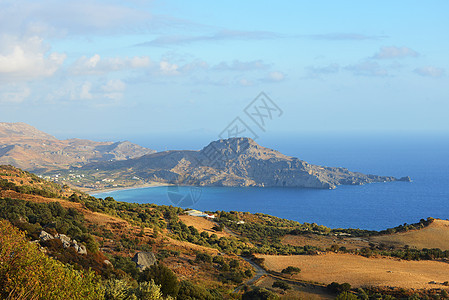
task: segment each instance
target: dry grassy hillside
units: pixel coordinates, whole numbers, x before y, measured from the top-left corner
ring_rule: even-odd
[[[442,250],[449,250],[449,221],[436,219],[428,226],[419,230],[414,230],[402,233],[398,233],[390,235],[386,235],[371,237],[370,240],[375,242],[398,247],[403,247],[407,245],[411,248],[421,249],[426,248],[438,248]]]
[[[409,289],[419,289],[438,288],[445,287],[441,284],[449,280],[449,267],[446,262],[430,261],[407,261],[390,258],[368,258],[356,255],[328,253],[324,255],[309,256],[305,255],[295,256],[280,256],[262,255],[258,256],[265,259],[265,266],[269,269],[279,272],[283,269],[289,266],[293,266],[301,268],[301,273],[293,277],[302,280],[321,282],[327,284],[334,282],[342,283],[347,282],[355,287],[372,286],[391,286]],[[433,285],[429,282],[436,282]]]

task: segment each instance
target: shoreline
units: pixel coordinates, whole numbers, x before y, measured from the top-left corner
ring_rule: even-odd
[[[160,187],[171,186],[172,184],[154,182],[152,183],[140,184],[132,186],[126,187],[120,187],[112,188],[100,189],[89,191],[83,191],[86,193],[90,195],[90,196],[94,196],[98,194],[113,192],[117,191],[128,190],[139,189],[143,188],[156,187]]]

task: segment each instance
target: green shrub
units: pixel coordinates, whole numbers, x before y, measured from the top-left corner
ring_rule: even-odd
[[[189,281],[185,280],[181,282],[177,299],[190,300],[212,300],[217,299],[212,296],[210,292],[204,288],[194,284]]]
[[[196,257],[195,261],[198,262],[212,263],[212,259],[211,255],[210,255],[207,253],[198,253],[196,256]]]
[[[179,289],[179,283],[176,275],[170,269],[165,266],[161,264],[157,264],[149,267],[144,270],[139,274],[138,279],[139,282],[147,282],[153,280],[156,284],[161,286],[161,290],[164,296],[169,296],[176,297]]]
[[[242,296],[242,300],[275,300],[279,299],[279,296],[275,294],[270,291],[263,288],[256,288],[252,290],[245,292]]]
[[[272,285],[272,287],[276,288],[280,288],[284,290],[284,291],[292,288],[286,283],[282,281],[275,281]]]
[[[286,274],[288,274],[293,275],[301,272],[301,269],[297,267],[289,266],[288,267],[282,270],[281,273]]]

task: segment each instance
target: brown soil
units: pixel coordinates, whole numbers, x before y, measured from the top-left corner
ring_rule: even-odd
[[[443,287],[442,283],[449,280],[449,266],[446,262],[428,261],[407,261],[388,258],[366,258],[358,255],[329,253],[324,255],[309,256],[305,255],[289,256],[258,255],[265,259],[265,266],[269,269],[279,272],[283,269],[289,266],[293,266],[301,268],[301,273],[293,276],[293,278],[310,281],[319,282],[326,284],[333,282],[337,282],[341,283],[348,282],[354,287],[373,286],[387,286],[404,288],[408,289],[439,288]],[[433,281],[438,282],[435,284],[429,284]]]

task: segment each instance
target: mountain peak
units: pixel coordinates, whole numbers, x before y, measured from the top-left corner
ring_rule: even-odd
[[[226,160],[232,160],[243,155],[247,158],[260,159],[280,158],[289,160],[291,158],[277,151],[261,146],[252,139],[247,137],[235,137],[237,138],[222,139],[215,141],[211,142],[208,146],[204,147],[200,152],[201,155],[213,161],[215,157],[219,157],[226,158]]]

